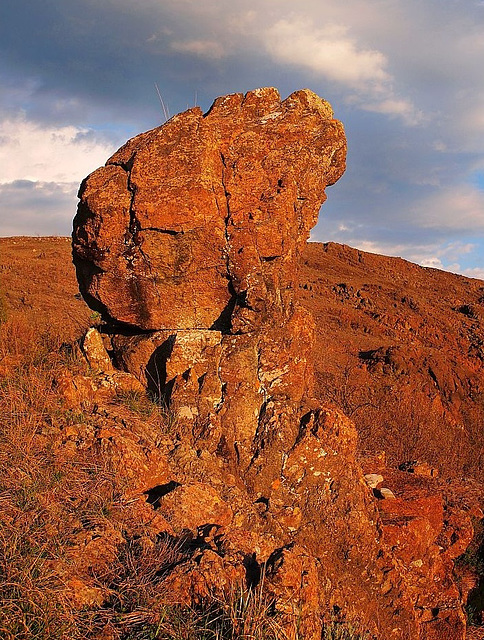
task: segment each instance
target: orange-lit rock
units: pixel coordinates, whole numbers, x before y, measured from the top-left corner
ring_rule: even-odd
[[[227,327],[234,308],[232,323],[237,330],[248,331],[267,319],[273,308],[289,312],[297,277],[296,260],[316,220],[326,186],[334,183],[344,171],[346,142],[341,124],[334,120],[330,105],[308,90],[298,91],[282,102],[276,89],[268,88],[217,99],[206,115],[197,107],[174,117],[164,125],[131,140],[83,182],[80,191],[81,202],[74,224],[74,257],[81,289],[88,302],[114,320],[147,330]]]
[[[166,580],[180,601],[201,598],[238,577],[255,587],[263,576],[290,633],[295,614],[306,639],[320,639],[322,620],[336,614],[383,640],[462,640],[465,628],[460,599],[452,578],[452,553],[441,553],[437,541],[443,530],[443,502],[436,493],[402,498],[384,470],[378,488],[367,485],[357,459],[357,434],[354,424],[339,411],[322,407],[313,399],[315,320],[296,300],[299,258],[325,197],[324,190],[344,172],[346,142],[341,124],[334,120],[330,105],[306,89],[281,100],[276,90],[271,88],[217,98],[207,115],[194,108],[169,120],[166,124],[131,140],[83,182],[73,236],[74,259],[83,296],[104,318],[116,363],[165,403],[173,440],[163,459],[163,481],[144,490],[161,531],[186,548],[186,555]],[[398,374],[407,364],[399,349],[372,352],[370,366]],[[435,377],[446,381],[445,366]],[[107,432],[97,436],[108,443]],[[378,475],[380,469],[364,470]]]

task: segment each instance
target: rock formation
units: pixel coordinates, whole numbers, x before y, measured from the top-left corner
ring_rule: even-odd
[[[197,107],[173,118],[163,126],[133,139],[112,156],[106,166],[93,173],[81,186],[79,211],[74,224],[74,258],[82,293],[105,317],[138,333],[134,336],[117,335],[114,339],[115,354],[123,367],[163,393],[180,419],[192,423],[208,446],[223,452],[224,457],[253,472],[254,482],[261,478],[256,470],[261,446],[270,446],[271,439],[278,438],[279,458],[295,434],[297,419],[278,420],[280,426],[267,437],[265,428],[279,411],[291,414],[310,388],[312,372],[306,360],[311,344],[312,319],[294,300],[299,255],[316,220],[326,186],[335,182],[344,172],[346,143],[342,125],[334,119],[330,105],[308,90],[296,92],[281,102],[278,92],[272,88],[218,98],[205,116]],[[272,469],[273,480],[280,475],[280,462]]]
[[[326,186],[335,182],[344,171],[346,141],[341,124],[333,118],[330,105],[308,91],[298,91],[282,102],[276,89],[265,89],[218,98],[205,116],[198,107],[176,116],[163,126],[132,139],[108,160],[107,164],[83,182],[80,192],[81,202],[75,224],[74,252],[80,285],[87,299],[112,319],[143,330],[229,329],[232,322],[232,333],[246,333],[262,325],[274,313],[290,314],[298,255],[317,219]]]
[[[389,523],[384,527],[371,490],[356,460],[356,430],[340,412],[320,408],[312,398],[314,325],[311,315],[295,302],[299,257],[325,198],[324,189],[338,180],[345,168],[346,137],[329,104],[307,90],[295,92],[282,102],[277,90],[270,88],[218,98],[205,115],[197,107],[178,115],[160,127],[132,139],[81,184],[79,210],[74,222],[73,252],[80,288],[86,300],[106,320],[105,337],[118,367],[133,375],[165,401],[176,424],[177,444],[167,455],[163,484],[145,489],[157,498],[158,526],[173,535],[207,539],[198,563],[177,567],[171,578],[174,588],[191,593],[242,574],[252,584],[264,569],[276,603],[290,627],[297,615],[303,638],[320,638],[322,618],[340,614],[381,638],[438,640],[463,638],[465,625],[458,595],[449,586],[444,617],[435,606],[436,583],[425,586],[424,563],[407,568],[407,551],[391,553],[399,544],[390,525],[409,517],[398,498],[380,496],[382,503],[394,503],[383,512]],[[437,524],[423,553],[437,554]],[[419,537],[427,522],[410,534]]]

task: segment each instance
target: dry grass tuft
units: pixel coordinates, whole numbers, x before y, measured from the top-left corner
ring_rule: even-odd
[[[7,320],[0,327],[0,503],[0,637],[10,640],[84,637],[77,634],[78,621],[66,598],[66,588],[58,566],[69,564],[69,547],[72,543],[72,535],[82,523],[100,517],[120,497],[117,482],[106,461],[91,451],[82,451],[74,457],[58,447],[60,430],[69,423],[70,414],[57,394],[54,381],[59,371],[67,366],[75,370],[85,369],[85,363],[75,358],[70,351],[62,348],[62,341],[54,334],[39,334],[35,328],[18,320]]]
[[[322,640],[371,640],[372,636],[366,632],[360,631],[352,625],[343,623],[331,622],[323,626]]]

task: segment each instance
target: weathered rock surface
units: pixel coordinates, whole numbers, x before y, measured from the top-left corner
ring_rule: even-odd
[[[445,500],[441,485],[432,478],[388,468],[382,465],[377,468],[391,489],[392,499],[378,495],[375,488],[376,503],[381,520],[382,536],[387,547],[391,548],[395,559],[402,568],[407,592],[413,601],[420,629],[420,637],[438,640],[454,639],[465,625],[464,615],[462,609],[462,595],[454,579],[452,562],[465,551],[474,536],[470,515],[482,517],[479,508],[465,512],[452,505],[452,501]],[[374,462],[363,462],[363,469],[375,468]],[[384,493],[383,487],[379,492]]]
[[[317,218],[326,186],[335,182],[344,171],[346,143],[342,125],[334,119],[330,105],[308,90],[296,92],[282,102],[276,90],[270,88],[218,98],[206,115],[196,108],[172,118],[166,125],[131,140],[82,183],[73,236],[74,260],[83,295],[111,321],[153,334],[118,335],[112,340],[117,359],[125,368],[166,398],[180,421],[195,429],[208,448],[218,448],[225,458],[248,470],[251,465],[254,484],[261,483],[257,459],[261,445],[278,449],[278,460],[271,472],[273,480],[280,475],[284,444],[297,436],[297,409],[288,405],[301,402],[311,388],[312,369],[307,360],[312,342],[312,317],[294,303],[299,255]],[[269,439],[263,435],[270,421],[279,423]]]
[[[344,169],[345,137],[328,104],[306,89],[282,101],[274,88],[218,98],[207,115],[195,108],[130,141],[82,183],[73,236],[74,260],[83,296],[107,320],[106,332],[116,364],[162,398],[171,414],[174,442],[164,457],[161,483],[143,488],[155,513],[153,534],[164,533],[182,541],[190,537],[198,553],[177,566],[169,577],[173,590],[186,600],[241,576],[254,586],[263,572],[290,629],[296,615],[305,638],[321,638],[321,620],[337,612],[379,638],[443,640],[464,638],[465,624],[449,558],[437,560],[439,549],[435,542],[443,528],[442,510],[420,520],[393,488],[386,470],[368,469],[384,477],[386,488],[368,487],[356,458],[357,434],[353,423],[339,411],[319,407],[313,396],[314,323],[311,314],[296,303],[299,258],[324,198],[324,188],[338,180]],[[435,576],[446,582],[445,607],[434,582]],[[439,615],[444,607],[454,613]]]
[[[296,281],[296,259],[315,223],[326,186],[334,183],[344,171],[346,143],[342,127],[333,117],[330,105],[308,90],[296,92],[281,102],[278,91],[270,88],[218,98],[206,115],[197,107],[172,118],[163,126],[133,138],[109,159],[107,165],[91,174],[81,185],[79,210],[74,223],[74,259],[82,292],[91,304],[113,319],[143,330],[228,328],[231,319],[235,330],[246,332],[266,321],[273,309],[289,311]]]

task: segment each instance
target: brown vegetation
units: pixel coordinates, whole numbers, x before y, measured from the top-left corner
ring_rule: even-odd
[[[75,283],[69,270],[65,278],[60,277],[69,259],[68,246],[64,239],[25,239],[2,239],[2,283],[9,293],[1,298],[4,311],[0,326],[0,636],[6,640],[30,640],[104,638],[135,640],[182,638],[187,640],[224,639],[282,640],[287,637],[262,580],[256,589],[248,589],[244,581],[199,599],[178,603],[165,582],[169,569],[192,558],[191,542],[153,534],[149,517],[143,525],[132,470],[108,447],[113,435],[101,433],[107,422],[135,440],[142,434],[144,446],[156,450],[177,434],[173,416],[142,393],[121,390],[103,408],[87,400],[73,407],[59,391],[58,382],[64,375],[96,377],[73,338],[82,336],[93,315],[76,296]],[[20,294],[31,276],[31,255],[37,253],[39,244],[43,251],[36,271],[35,294],[28,305]],[[326,625],[325,638],[357,639],[357,633],[335,622]]]

